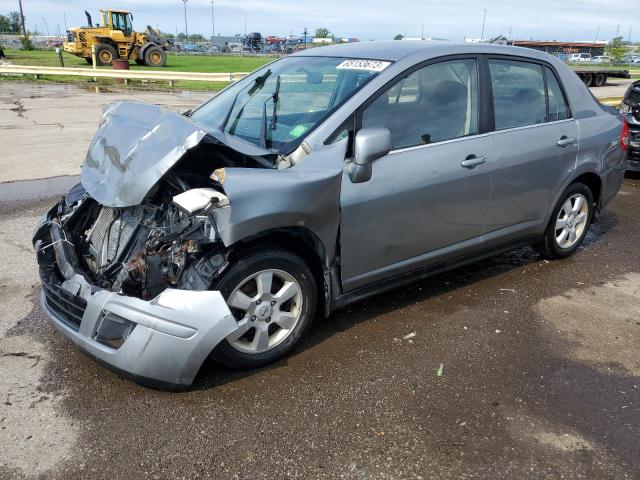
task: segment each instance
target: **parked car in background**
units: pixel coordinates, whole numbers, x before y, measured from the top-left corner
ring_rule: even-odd
[[[588,53],[577,53],[575,54],[571,54],[569,57],[569,62],[572,63],[587,63],[591,62],[591,55]]]
[[[591,63],[598,64],[604,64],[611,63],[611,59],[609,57],[605,56],[596,56],[592,58]]]
[[[621,104],[621,111],[627,118],[629,134],[629,148],[627,164],[627,170],[634,171],[640,171],[640,80],[632,83],[628,88],[623,97]]]
[[[122,101],[107,108],[81,170],[81,182],[45,214],[33,237],[42,284],[42,306],[56,327],[81,349],[122,374],[140,382],[172,388],[189,386],[208,356],[234,368],[255,368],[272,362],[292,351],[317,316],[441,271],[520,246],[534,245],[545,258],[565,258],[577,251],[595,217],[617,193],[625,171],[626,128],[617,110],[600,105],[570,68],[556,58],[531,49],[481,44],[444,44],[417,42],[348,43],[303,51],[265,65],[184,116],[153,105]]]

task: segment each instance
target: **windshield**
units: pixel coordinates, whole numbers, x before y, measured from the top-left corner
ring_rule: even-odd
[[[339,106],[387,66],[389,62],[328,57],[312,57],[294,56],[284,58],[262,68],[226,90],[199,108],[192,114],[192,118],[196,121],[265,148],[282,153],[293,150],[302,140],[309,133]]]

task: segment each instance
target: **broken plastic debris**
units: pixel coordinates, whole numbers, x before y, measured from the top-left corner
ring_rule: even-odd
[[[441,363],[437,371],[437,377],[442,377],[443,373],[444,365]]]
[[[495,331],[496,335],[497,334],[501,333],[501,330],[497,329]]]
[[[516,290],[515,289],[505,288],[500,288],[500,291],[506,291],[516,293]]]
[[[403,339],[406,340],[416,337],[417,334],[414,332],[410,332],[410,333],[404,336]]]

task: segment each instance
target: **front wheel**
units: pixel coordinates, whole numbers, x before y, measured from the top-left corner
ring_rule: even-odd
[[[574,183],[568,187],[555,208],[544,235],[543,240],[537,249],[545,258],[565,258],[573,254],[584,240],[593,217],[594,205],[593,194],[587,186],[581,183]]]
[[[152,67],[163,67],[166,63],[167,56],[165,51],[159,45],[154,45],[147,48],[144,53],[144,60],[146,65]]]
[[[317,286],[313,275],[306,263],[297,255],[280,250],[268,250],[248,254],[237,260],[214,287],[220,290],[238,324],[238,330],[227,337],[213,352],[213,358],[230,367],[238,369],[256,368],[272,362],[288,353],[307,330],[314,318],[317,300]]]

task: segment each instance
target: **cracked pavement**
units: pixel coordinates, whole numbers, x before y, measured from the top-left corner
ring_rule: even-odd
[[[323,320],[319,318],[295,353],[268,368],[238,373],[207,362],[191,391],[178,394],[150,390],[119,378],[73,348],[49,323],[40,309],[36,263],[30,241],[33,225],[54,199],[0,203],[0,412],[0,479],[93,479],[168,478],[271,479],[275,478],[430,479],[487,478],[584,479],[640,479],[640,260],[636,251],[640,232],[640,176],[631,175],[573,258],[550,262],[542,260],[529,248],[519,249],[355,304]],[[73,135],[58,147],[79,164],[80,138]],[[55,118],[34,118],[33,105],[23,100],[26,118],[54,124]],[[49,108],[64,118],[66,110],[52,101]],[[31,152],[15,152],[33,157],[43,151],[39,145]],[[82,127],[65,122],[63,132]],[[62,96],[59,103],[81,102]],[[2,101],[2,108],[15,106],[14,101]],[[93,133],[97,119],[86,128]]]
[[[2,144],[12,155],[0,155],[0,183],[24,180],[29,180],[68,175],[77,175],[105,105],[120,100],[135,100],[155,103],[180,111],[184,111],[211,97],[211,93],[192,93],[188,92],[171,94],[133,90],[127,91],[97,90],[93,87],[82,88],[73,85],[3,82],[0,91],[0,137]]]
[[[640,350],[640,263],[636,251],[640,228],[640,179],[631,176],[575,256],[564,261],[544,262],[529,248],[521,249],[364,301],[317,322],[296,353],[272,366],[248,372],[233,372],[211,363],[204,366],[192,391],[176,394],[145,389],[112,374],[79,352],[54,330],[40,311],[35,262],[29,244],[31,228],[49,201],[3,205],[0,209],[0,262],[4,267],[0,279],[0,478],[129,478],[133,470],[142,478],[381,478],[385,479],[470,478],[587,478],[610,479],[640,478]]]

